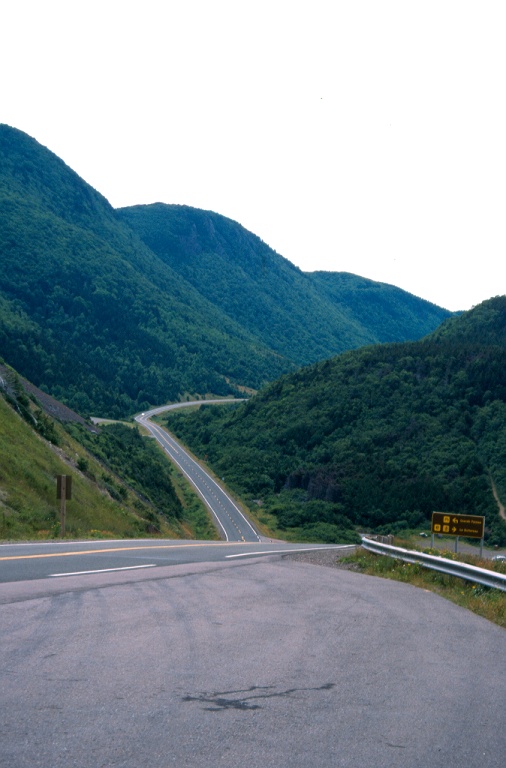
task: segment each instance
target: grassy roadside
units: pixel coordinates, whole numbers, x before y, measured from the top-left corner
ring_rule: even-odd
[[[340,562],[366,574],[408,583],[433,592],[485,618],[506,629],[506,593],[499,590],[486,587],[434,571],[417,564],[411,564],[387,556],[377,555],[359,546],[352,555],[340,558]],[[470,555],[459,555],[459,560],[480,567],[492,568],[502,573],[506,573],[506,562],[496,563]],[[453,559],[455,555],[449,551],[436,553]],[[396,546],[406,547],[406,542],[396,542]]]
[[[114,422],[104,429],[101,439],[83,429],[79,424],[69,423],[66,427],[48,416],[41,417],[34,402],[29,399],[20,387],[16,397],[19,405],[20,397],[28,418],[23,418],[13,396],[10,403],[0,395],[0,541],[50,539],[60,536],[59,503],[56,498],[56,476],[62,474],[71,475],[73,482],[72,499],[67,502],[66,538],[131,538],[161,536],[165,538],[215,538],[214,528],[208,522],[208,514],[180,486],[163,458],[154,478],[150,470],[158,454],[151,442],[135,439],[135,424]],[[46,431],[42,434],[34,428],[36,421],[28,415],[33,412]]]
[[[60,528],[59,503],[56,498],[56,475],[69,473],[73,479],[72,499],[67,504],[67,538],[81,538],[135,537],[146,535],[146,526],[150,521],[147,516],[152,510],[127,489],[58,424],[54,423],[53,429],[59,445],[50,444],[39,435],[0,396],[0,540],[18,540],[47,539],[59,536]],[[164,522],[166,536],[173,532],[171,527]]]

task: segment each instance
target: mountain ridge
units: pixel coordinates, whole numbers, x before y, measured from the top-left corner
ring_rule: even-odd
[[[71,172],[71,187],[77,183],[100,209],[100,216],[92,215],[92,225],[88,226],[89,207],[61,217],[57,211],[64,203],[45,204],[51,189],[40,192],[39,176],[51,180],[55,173],[67,173],[63,162],[21,134],[21,160],[12,149],[12,132],[3,125],[0,129],[0,307],[0,349],[9,363],[38,386],[45,386],[80,412],[89,413],[91,408],[104,415],[116,415],[175,398],[184,391],[213,391],[223,394],[234,392],[227,379],[256,388],[273,376],[294,367],[290,361],[281,359],[204,299],[176,273],[162,263],[117,217],[110,205]],[[12,185],[13,168],[23,164],[26,143],[33,147],[42,169],[38,174],[18,173]],[[109,391],[111,366],[119,380],[114,391]],[[23,194],[18,191],[24,182],[27,186]]]
[[[452,314],[394,288],[397,304],[392,315],[384,285],[378,283],[374,290],[385,297],[380,314],[372,320],[364,310],[362,323],[350,300],[340,303],[320,278],[313,278],[270,249],[260,238],[224,216],[182,206],[145,206],[117,211],[53,153],[19,130],[0,124],[0,353],[20,374],[84,415],[122,416],[189,395],[232,394],[244,387],[255,390],[282,374],[341,351],[377,341],[379,328],[389,327],[396,340],[423,335]],[[149,220],[149,238],[146,233],[146,213],[158,220]],[[362,287],[364,278],[353,278]]]
[[[239,318],[242,325],[262,341],[300,365],[328,357],[350,348],[378,342],[419,338],[432,330],[451,313],[392,286],[347,274],[347,295],[329,289],[320,273],[304,272],[267,246],[260,238],[226,217],[211,211],[204,211],[186,206],[156,203],[118,209],[118,214],[162,260],[180,274],[207,299],[224,311],[230,317]],[[364,311],[362,321],[355,309],[366,286],[369,290],[367,302],[374,293],[383,295],[383,302],[376,301],[378,316]],[[389,326],[393,330],[386,334],[384,329]],[[328,273],[340,277],[343,273]]]

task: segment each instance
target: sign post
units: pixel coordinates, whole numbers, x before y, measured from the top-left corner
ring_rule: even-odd
[[[432,546],[434,543],[434,534],[439,534],[452,536],[456,536],[455,547],[455,552],[458,552],[458,541],[460,536],[471,538],[477,538],[481,539],[480,550],[480,557],[482,553],[484,534],[485,520],[484,516],[467,515],[437,512],[433,512],[432,517]]]
[[[72,488],[72,477],[65,475],[57,475],[57,497],[60,501],[60,518],[61,526],[60,535],[63,539],[65,535],[66,502],[66,500],[71,500]]]

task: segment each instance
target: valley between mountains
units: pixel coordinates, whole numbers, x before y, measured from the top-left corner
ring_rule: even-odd
[[[67,513],[69,537],[131,537],[218,538],[220,534],[207,511],[155,445],[140,434],[132,418],[162,404],[198,400],[202,407],[168,415],[162,420],[232,491],[261,533],[288,541],[355,543],[362,529],[379,533],[424,530],[434,509],[486,515],[486,541],[490,546],[506,544],[506,524],[498,512],[506,497],[506,297],[498,294],[468,312],[453,314],[394,287],[345,272],[304,273],[256,236],[223,215],[182,205],[155,203],[116,210],[49,149],[18,129],[0,124],[0,493],[0,536],[4,539],[58,537],[59,520],[54,497],[55,475],[73,474],[75,495]],[[233,406],[205,406],[205,398],[235,398]],[[94,428],[90,416],[115,421]]]

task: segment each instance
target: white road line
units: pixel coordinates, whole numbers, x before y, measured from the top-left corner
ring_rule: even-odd
[[[152,416],[172,409],[195,405],[201,405],[207,403],[241,402],[241,399],[228,399],[195,401],[164,406],[148,411],[134,419],[147,428],[163,447],[171,460],[176,464],[194,487],[212,513],[223,532],[228,542],[229,538],[215,510],[199,488],[196,483],[185,470],[181,462],[188,459],[188,466],[192,466],[199,474],[199,481],[207,486],[210,492],[215,489],[226,498],[227,502],[232,505],[243,521],[257,539],[261,539],[251,524],[228,493],[190,456],[178,442],[162,428],[149,420]],[[176,445],[181,452],[181,461],[174,456],[170,449],[174,450]],[[210,487],[206,482],[206,478],[210,482]],[[231,520],[231,516],[227,513]]]
[[[314,552],[323,549],[338,550],[349,547],[353,547],[356,545],[334,545],[336,546],[324,547],[316,547],[308,548],[290,549],[272,550],[251,552],[229,555],[225,556],[226,559],[231,558],[246,557],[258,555],[278,554],[279,553],[287,554],[301,552]]]
[[[104,569],[87,571],[76,572],[62,573],[50,574],[49,577],[57,577],[78,575],[82,575],[120,571],[137,569],[153,567],[156,567],[156,564],[144,564],[146,565],[141,565],[126,567]]]

